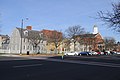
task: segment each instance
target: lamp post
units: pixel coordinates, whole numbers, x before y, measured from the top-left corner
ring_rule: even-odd
[[[20,34],[21,32],[20,36],[21,34],[21,38],[20,49],[20,56],[22,53],[22,38],[23,26],[23,20],[22,18],[21,25],[21,29]]]
[[[21,22],[21,29],[20,34],[21,38],[20,45],[20,56],[22,53],[22,42],[23,32],[23,28],[24,24],[22,23],[24,23],[24,19],[22,19]],[[28,20],[28,18],[25,19]]]

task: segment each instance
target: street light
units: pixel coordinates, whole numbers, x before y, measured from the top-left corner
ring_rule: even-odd
[[[21,34],[20,33],[21,37],[20,50],[20,56],[22,53],[22,40],[23,34],[22,36],[23,31],[23,27],[24,23],[23,25],[24,20],[22,18],[21,23],[21,30],[20,32]],[[25,19],[28,20],[28,18]]]
[[[22,18],[21,25],[21,32],[20,30],[21,34],[21,39],[20,50],[20,56],[22,53],[22,38],[23,26],[23,20]]]

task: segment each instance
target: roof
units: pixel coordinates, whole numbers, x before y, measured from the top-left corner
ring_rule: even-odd
[[[78,35],[75,37],[86,38],[96,38],[94,37],[98,34],[81,34],[83,35]]]
[[[1,35],[0,33],[0,35],[2,38],[2,44],[9,44],[10,40],[10,37],[7,35]]]
[[[20,34],[21,37],[21,29],[22,31],[22,38],[34,38],[32,39],[40,38],[41,34],[41,32],[39,31],[34,30],[30,30],[19,28],[17,28]]]
[[[2,35],[0,34],[1,37],[5,38],[9,38],[9,36],[7,35]]]

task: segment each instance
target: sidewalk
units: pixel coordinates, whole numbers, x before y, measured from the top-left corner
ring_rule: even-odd
[[[13,57],[49,57],[62,56],[59,54],[32,54],[28,55],[24,54],[0,54],[0,56]]]
[[[11,56],[15,57],[19,57],[20,55],[8,54],[0,54],[0,56],[7,56],[10,57],[8,56],[12,57]]]

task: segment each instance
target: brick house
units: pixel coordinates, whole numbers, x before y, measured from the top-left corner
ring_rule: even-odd
[[[60,52],[61,52],[62,49],[61,48],[62,37],[62,33],[55,30],[47,30],[43,29],[43,30],[39,32],[43,33],[44,38],[47,42],[46,49],[47,47],[47,52],[49,53],[53,52],[54,54],[54,52],[57,47],[57,51]]]
[[[76,38],[74,38],[76,42],[75,41],[74,46],[75,50],[73,51],[90,51],[94,50],[94,51],[98,50],[102,51],[104,48],[104,41],[101,35],[98,31],[98,29],[96,25],[93,27],[93,33],[85,34],[78,35],[74,36]],[[74,47],[70,48],[73,49],[73,48]]]
[[[88,34],[78,35],[77,34],[76,39],[79,43],[79,44],[83,46],[81,50],[84,51],[88,51],[95,50],[93,51],[99,50],[100,50],[100,51],[104,49],[104,40],[103,40],[101,35],[99,34],[101,33],[96,33],[98,34]]]

